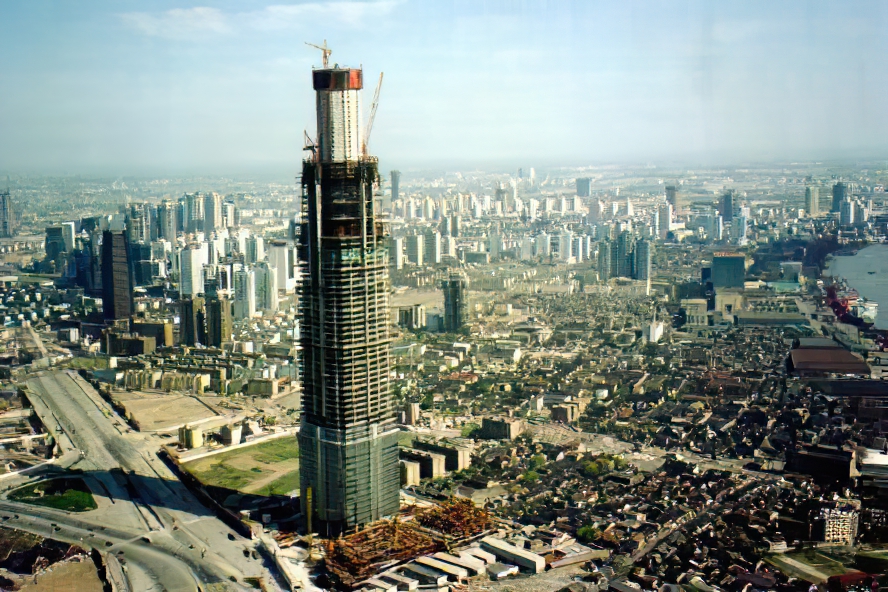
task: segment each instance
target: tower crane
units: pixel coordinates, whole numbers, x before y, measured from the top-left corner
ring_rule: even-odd
[[[329,47],[328,49],[326,40],[324,40],[323,45],[319,45],[307,42],[304,43],[311,47],[313,47],[322,51],[322,67],[326,69],[328,66],[328,60],[332,51]]]
[[[381,71],[371,105],[368,121],[363,135],[362,148],[362,154],[367,156],[367,147],[374,122],[379,100],[380,91],[383,78],[383,74]]]

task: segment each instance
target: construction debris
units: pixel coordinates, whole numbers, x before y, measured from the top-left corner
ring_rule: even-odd
[[[380,522],[354,534],[327,542],[326,568],[343,584],[349,586],[401,562],[420,556],[443,550],[442,544],[416,529],[413,525],[392,520]]]
[[[436,506],[418,511],[416,517],[417,522],[424,527],[437,531],[446,535],[468,538],[484,531],[490,528],[490,518],[487,510],[476,507],[471,500],[462,498],[452,498]]]

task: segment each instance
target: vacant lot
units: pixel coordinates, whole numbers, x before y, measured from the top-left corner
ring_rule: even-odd
[[[102,592],[103,584],[92,561],[87,559],[82,561],[68,561],[56,564],[49,569],[38,574],[35,581],[34,577],[23,578],[21,592]]]
[[[83,480],[78,478],[63,478],[39,482],[13,491],[8,495],[9,499],[20,502],[74,512],[83,512],[98,508],[92,495]]]
[[[286,495],[299,488],[299,451],[295,436],[289,435],[268,441],[217,454],[184,464],[184,468],[204,484],[259,495]]]

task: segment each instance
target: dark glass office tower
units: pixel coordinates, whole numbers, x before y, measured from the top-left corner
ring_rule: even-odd
[[[451,274],[447,280],[442,281],[441,286],[444,296],[444,328],[446,332],[458,333],[467,331],[469,318],[468,299],[468,283],[465,276],[457,272]]]
[[[398,512],[399,503],[399,468],[395,415],[390,389],[389,277],[385,230],[374,209],[374,187],[380,182],[376,157],[368,156],[362,135],[360,101],[362,70],[325,67],[312,72],[316,96],[318,137],[302,169],[302,221],[298,243],[302,275],[299,300],[302,315],[301,344],[303,355],[303,419],[299,435],[301,492],[304,513],[312,517],[312,529],[329,536]]]
[[[130,263],[129,241],[126,232],[118,232],[106,231],[103,234],[101,256],[102,293],[104,318],[109,320],[124,319],[131,317],[134,311],[133,289],[134,285],[133,269]]]

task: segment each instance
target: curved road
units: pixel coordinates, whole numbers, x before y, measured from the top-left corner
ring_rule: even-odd
[[[156,456],[140,436],[133,434],[87,382],[73,372],[56,371],[37,374],[27,382],[28,395],[41,419],[55,435],[66,459],[82,457],[73,467],[82,469],[99,508],[90,512],[72,513],[0,499],[3,524],[43,536],[95,549],[117,556],[132,590],[204,590],[204,584],[214,584],[214,589],[244,590],[252,589],[245,578],[260,578],[269,586],[276,587],[275,580],[258,555],[253,543],[239,536],[202,505]]]

